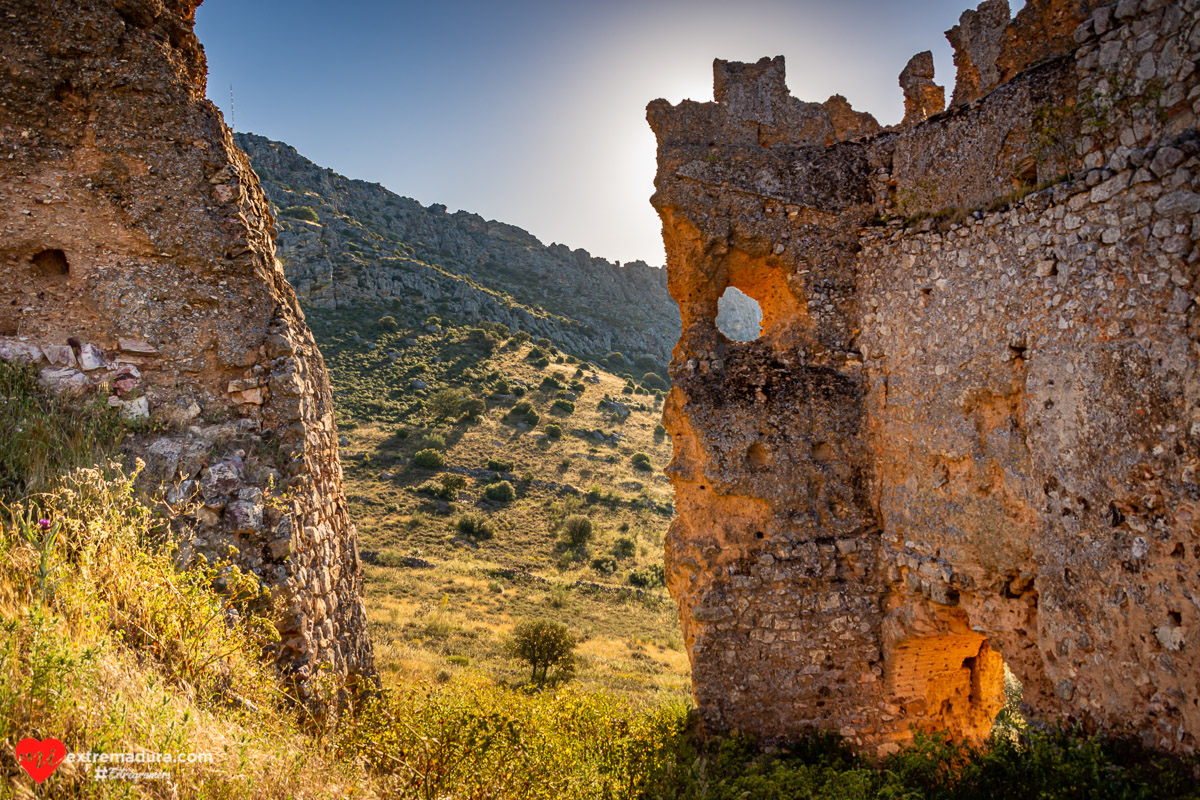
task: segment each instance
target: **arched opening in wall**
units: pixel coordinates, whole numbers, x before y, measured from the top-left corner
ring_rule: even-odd
[[[946,733],[954,740],[976,742],[983,740],[990,734],[995,720],[1009,702],[1005,663],[998,652],[992,650],[987,639],[978,633],[963,633],[910,638],[898,643],[891,652],[888,670],[888,682],[893,700],[909,723],[919,730]]]
[[[757,340],[762,329],[763,312],[757,301],[735,287],[729,286],[718,300],[718,313],[716,319],[716,325],[719,331],[730,340],[744,342]]]
[[[69,264],[65,254],[61,249],[49,249],[38,252],[30,259],[35,273],[48,280],[60,281],[65,280],[69,273]]]

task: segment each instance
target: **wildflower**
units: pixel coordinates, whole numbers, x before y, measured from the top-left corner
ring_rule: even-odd
[[[38,525],[43,531],[48,530],[51,526],[51,520],[43,518],[38,520]]]

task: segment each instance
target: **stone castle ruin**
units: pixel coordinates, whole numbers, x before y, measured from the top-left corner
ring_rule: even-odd
[[[1200,737],[1200,313],[1196,285],[1200,248],[1200,78],[1200,1],[1030,0],[1013,20],[1005,0],[987,0],[949,32],[958,73],[948,109],[928,52],[915,56],[900,76],[907,111],[902,125],[885,130],[837,96],[820,105],[789,96],[782,57],[751,64],[715,62],[715,102],[650,103],[647,114],[660,148],[654,205],[662,219],[671,291],[683,316],[665,419],[676,449],[670,469],[680,511],[666,542],[668,585],[679,606],[700,710],[707,725],[773,739],[795,738],[815,728],[838,730],[866,753],[888,753],[918,730],[938,730],[968,742],[986,737],[1002,702],[1005,663],[1024,684],[1024,702],[1031,713],[1136,734],[1153,747],[1193,753]],[[763,309],[762,333],[752,342],[731,342],[715,326],[718,300],[730,286],[751,295]]]
[[[194,534],[183,550],[235,561],[270,587],[281,639],[275,655],[304,691],[323,664],[343,675],[375,676],[366,627],[355,530],[347,515],[331,396],[325,366],[273,250],[274,224],[256,176],[214,107],[204,96],[207,65],[192,29],[198,0],[0,0],[0,231],[0,358],[33,363],[48,387],[66,393],[98,393],[129,418],[149,420],[130,447],[147,463],[141,477],[147,488],[168,487],[171,501],[195,497]]]

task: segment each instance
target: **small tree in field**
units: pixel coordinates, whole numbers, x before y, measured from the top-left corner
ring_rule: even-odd
[[[511,645],[511,650],[514,656],[528,663],[532,667],[531,680],[542,686],[546,682],[548,669],[556,666],[561,671],[573,665],[573,652],[575,641],[564,624],[548,620],[526,620],[519,623],[515,628]]]

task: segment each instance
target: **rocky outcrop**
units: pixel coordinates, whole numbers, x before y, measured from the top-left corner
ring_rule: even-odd
[[[303,305],[330,308],[400,300],[460,319],[501,323],[553,341],[577,355],[596,359],[616,350],[632,358],[645,354],[664,364],[679,332],[676,308],[666,289],[666,271],[638,261],[621,265],[560,244],[545,245],[520,228],[463,211],[448,214],[444,205],[423,206],[373,183],[348,179],[312,163],[287,145],[250,134],[235,137],[249,155],[271,201],[285,212],[279,216],[279,254]]]
[[[907,125],[922,121],[944,110],[945,106],[945,95],[944,88],[934,83],[934,63],[931,51],[924,51],[913,56],[899,76],[899,82],[904,94],[905,114],[902,124]]]
[[[1200,4],[1129,0],[1087,11],[1085,4],[1030,2],[1014,22],[991,0],[959,25],[959,83],[952,108],[869,137],[835,143],[787,92],[779,58],[742,66],[715,61],[716,103],[651,103],[647,114],[660,146],[654,203],[663,221],[671,293],[679,304],[684,329],[671,364],[673,387],[663,414],[676,451],[670,468],[679,512],[666,541],[668,585],[680,608],[699,709],[707,725],[779,740],[830,727],[867,752],[887,753],[921,728],[975,741],[986,735],[1000,706],[1005,663],[1021,679],[1028,712],[1140,735],[1150,746],[1187,753],[1197,748],[1200,602],[1200,308],[1195,304],[1200,235],[1200,86],[1194,66],[1200,46]],[[752,342],[731,341],[714,323],[726,287],[738,287],[763,307],[762,333]]]
[[[193,505],[194,513],[183,551],[234,561],[257,575],[271,592],[280,640],[276,654],[304,690],[323,663],[341,674],[374,675],[362,601],[362,575],[342,487],[331,395],[323,362],[275,255],[273,218],[248,160],[234,143],[216,108],[204,99],[205,61],[192,29],[197,0],[6,0],[0,4],[0,61],[5,67],[0,95],[0,274],[0,356],[35,363],[49,388],[75,392],[100,391],[129,418],[150,418],[130,448],[147,463],[141,478],[148,488],[168,487],[168,501]]]

